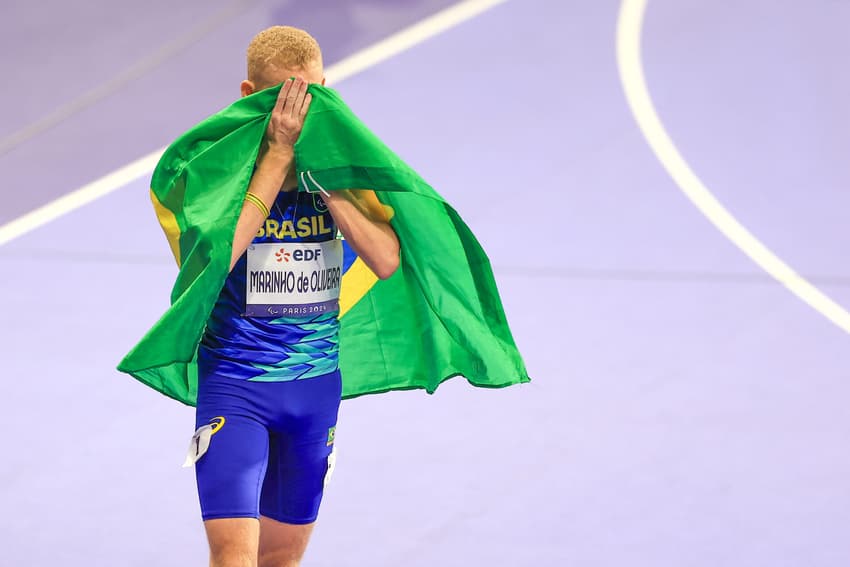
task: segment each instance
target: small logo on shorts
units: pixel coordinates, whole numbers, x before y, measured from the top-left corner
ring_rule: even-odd
[[[226,421],[223,416],[219,416],[211,419],[210,421],[211,431],[211,435],[216,433],[222,428]]]
[[[326,445],[329,446],[333,444],[335,439],[335,431],[336,427],[329,427],[327,441]]]

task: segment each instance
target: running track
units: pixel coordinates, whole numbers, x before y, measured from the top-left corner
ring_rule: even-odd
[[[524,387],[484,392],[450,380],[432,398],[418,391],[377,396],[344,403],[337,438],[340,460],[304,567],[737,566],[842,567],[850,563],[850,437],[848,335],[758,269],[686,200],[651,152],[626,104],[615,61],[618,1],[512,0],[337,85],[360,116],[457,207],[491,255],[510,321],[534,382]],[[139,181],[0,247],[3,376],[0,566],[202,565],[206,554],[191,471],[179,468],[193,425],[192,412],[113,371],[114,364],[164,309],[175,270],[147,200],[147,179]],[[643,64],[654,103],[675,144],[708,188],[768,247],[844,308],[850,308],[847,150],[850,145],[850,83],[844,77],[850,3],[825,0],[750,1],[652,0],[643,29]],[[243,10],[173,57],[0,156],[4,195],[0,224],[162,145],[192,123],[230,101],[241,77],[244,45],[255,30],[277,22],[311,26],[333,62],[449,3],[372,1],[315,3],[215,2],[91,3],[81,10],[57,2],[53,10],[19,13],[0,24],[4,75],[40,85],[30,92],[11,80],[2,87],[1,135],[7,137],[83,92],[94,78],[106,81],[221,10]]]

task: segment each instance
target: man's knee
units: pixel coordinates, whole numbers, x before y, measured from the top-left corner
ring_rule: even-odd
[[[259,567],[299,567],[301,559],[306,549],[313,528],[313,524],[300,525],[288,524],[276,521],[266,517],[261,517],[260,524]]]
[[[228,547],[224,546],[214,550],[211,547],[210,556],[210,567],[257,567],[258,564],[256,555],[237,547]]]
[[[257,520],[252,518],[230,518],[209,520],[205,522],[205,526],[210,548],[210,567],[257,567],[257,560],[259,540],[259,524]]]
[[[258,562],[259,567],[300,567],[300,557],[296,557],[289,551],[280,551],[261,553]]]

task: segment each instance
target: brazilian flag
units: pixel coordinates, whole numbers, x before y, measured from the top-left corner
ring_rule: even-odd
[[[312,102],[294,153],[300,191],[370,189],[374,192],[352,190],[352,194],[377,196],[401,243],[401,266],[392,277],[382,281],[346,246],[340,301],[340,361],[344,397],[421,387],[431,393],[446,379],[461,375],[475,386],[502,387],[530,380],[510,332],[488,260],[478,241],[453,208],[415,172],[370,132],[332,89],[311,84]],[[152,175],[151,200],[180,268],[171,296],[172,305],[117,367],[144,383],[185,404],[195,405],[197,386],[196,351],[208,319],[229,271],[233,236],[261,142],[280,86],[241,99],[187,131],[166,150]]]

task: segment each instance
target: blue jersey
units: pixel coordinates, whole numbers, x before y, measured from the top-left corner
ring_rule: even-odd
[[[280,273],[253,271],[248,275],[248,252],[238,260],[228,276],[208,322],[199,350],[199,357],[208,371],[221,376],[244,380],[274,382],[310,378],[329,374],[338,369],[338,304],[334,301],[324,301],[321,312],[292,315],[293,310],[271,311],[260,317],[252,309],[258,306],[245,303],[250,290],[268,291],[275,286],[285,286],[287,282],[273,279]],[[320,195],[292,191],[279,193],[269,215],[253,241],[252,250],[260,247],[255,245],[330,242],[336,238],[337,228]],[[339,286],[339,270],[329,269],[313,274],[313,286]],[[293,254],[283,247],[272,247],[278,262],[298,259],[298,253],[311,253],[299,250]]]

